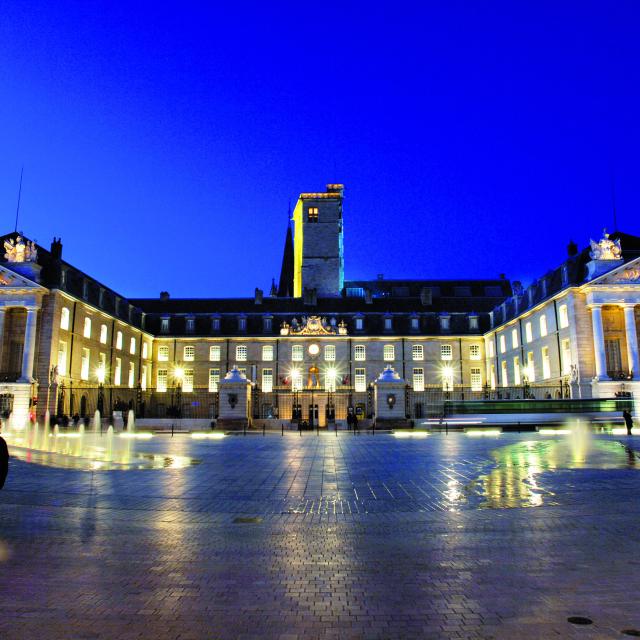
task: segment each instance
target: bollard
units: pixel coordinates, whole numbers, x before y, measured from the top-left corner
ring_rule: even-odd
[[[372,435],[375,435],[375,422],[374,420],[372,427]]]
[[[175,436],[174,435],[174,425],[172,422],[171,429],[171,437]]]
[[[263,436],[264,438],[265,434],[266,423],[263,423]]]
[[[284,425],[285,424],[281,423],[281,434],[283,437],[284,433]]]

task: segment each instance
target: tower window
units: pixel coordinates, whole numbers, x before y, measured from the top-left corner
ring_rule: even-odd
[[[309,207],[308,210],[308,222],[310,223],[314,223],[318,222],[319,215],[319,211],[317,207]]]

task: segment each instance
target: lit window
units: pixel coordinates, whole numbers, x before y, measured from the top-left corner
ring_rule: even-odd
[[[263,345],[262,350],[262,360],[265,361],[273,361],[274,357],[274,349],[273,345]]]
[[[366,391],[366,372],[365,368],[355,368],[355,392],[361,392]]]
[[[91,319],[87,317],[85,317],[84,321],[84,325],[83,336],[86,338],[91,338]]]
[[[356,345],[354,348],[354,360],[357,361],[365,361],[366,359],[366,349],[365,345]]]
[[[167,392],[168,369],[157,369],[157,379],[156,390],[159,392]]]
[[[446,331],[450,329],[450,317],[448,316],[441,316],[440,319],[440,324],[441,330]]]
[[[99,383],[102,384],[105,382],[106,372],[106,353],[99,353],[99,363],[96,372],[96,377]]]
[[[479,326],[478,316],[472,315],[473,316],[469,316],[469,329],[472,330],[476,330],[480,327]]]
[[[419,328],[419,318],[417,317],[411,317],[411,320],[410,325],[412,330],[418,330]]]
[[[272,392],[273,388],[273,369],[262,369],[262,391],[266,393]]]
[[[449,391],[453,389],[453,369],[449,366],[445,366],[442,371],[442,375],[443,391]]]
[[[131,337],[130,342],[130,354],[133,355],[136,353],[136,339],[133,337]]]
[[[384,320],[384,329],[388,331],[392,330],[392,318],[390,317],[385,317]]]
[[[514,376],[514,383],[516,386],[521,384],[520,365],[520,361],[519,357],[515,356],[513,360]]]
[[[518,347],[519,346],[518,337],[518,333],[517,329],[513,328],[511,332],[511,336],[512,348],[514,349]]]
[[[335,361],[336,359],[336,350],[335,345],[326,345],[324,348],[324,357],[325,361]]]
[[[452,346],[448,344],[445,344],[441,345],[441,360],[452,360]]]
[[[470,373],[471,391],[482,391],[482,383],[481,368],[470,368]]]
[[[499,339],[500,353],[505,353],[506,349],[506,339],[504,335],[500,335]]]
[[[469,348],[469,355],[471,360],[480,360],[481,355],[480,352],[480,345],[476,344],[472,344]]]
[[[337,373],[335,369],[331,368],[325,372],[325,391],[330,392],[335,392],[336,388]]]
[[[413,345],[412,348],[412,359],[415,361],[422,361],[424,358],[424,352],[423,345]]]
[[[183,351],[183,360],[186,361],[194,361],[195,359],[195,347],[191,345],[187,346],[184,346]]]
[[[208,379],[209,381],[208,386],[209,392],[218,392],[218,385],[220,378],[220,370],[216,368],[211,368],[213,369],[209,369],[209,375]]]
[[[58,369],[58,375],[65,376],[67,372],[67,343],[64,341],[59,341],[58,354],[58,361],[57,365]]]
[[[508,385],[508,376],[507,363],[504,359],[501,363],[501,378],[502,378],[501,382],[503,387],[507,387]]]
[[[359,331],[362,330],[363,330],[363,318],[359,317],[355,319],[355,329]]]
[[[148,369],[147,365],[142,365],[141,370],[141,381],[140,379],[141,388],[144,392],[147,388],[147,383]]]
[[[488,342],[488,353],[490,358],[492,358],[495,356],[494,343],[492,340]]]
[[[533,338],[532,331],[532,326],[531,322],[527,322],[525,325],[525,332],[526,342],[528,343],[532,342]]]
[[[303,384],[302,372],[298,369],[294,369],[291,373],[291,377],[292,391],[301,391]]]
[[[394,361],[395,359],[395,346],[391,344],[392,345],[384,345],[383,350],[383,357],[384,361],[389,362]]]
[[[413,368],[413,390],[419,392],[424,391],[424,368]]]
[[[209,360],[212,361],[216,361],[216,362],[221,360],[221,347],[218,345],[212,345],[209,349]]]
[[[562,360],[562,369],[563,375],[568,375],[571,371],[571,366],[572,362],[570,340],[568,339],[564,339],[561,344]]]
[[[187,318],[185,327],[186,333],[190,333],[190,334],[194,333],[195,329],[195,319],[193,318]]]
[[[560,328],[567,328],[569,325],[568,309],[566,304],[564,304],[559,306],[559,322]]]
[[[492,390],[495,390],[496,386],[495,365],[492,364],[490,370],[490,386]]]
[[[308,222],[310,223],[314,223],[318,222],[319,214],[319,212],[318,207],[309,207],[308,210]]]
[[[143,341],[142,348],[142,357],[143,359],[147,359],[148,357],[148,343],[145,341]]]
[[[291,360],[296,362],[303,361],[303,351],[304,353],[303,345],[292,345],[291,350]]]
[[[122,367],[121,358],[116,358],[115,360],[114,379],[114,385],[119,386],[121,383],[121,377]]]
[[[241,331],[246,331],[247,321],[246,317],[242,316],[238,318],[238,330]]]
[[[547,329],[547,320],[546,315],[543,315],[539,317],[540,333],[541,337],[542,337],[546,336],[548,332]]]
[[[244,345],[240,345],[236,346],[236,360],[239,361],[246,361],[247,359],[247,347]]]
[[[60,328],[64,330],[68,330],[70,322],[70,313],[68,307],[63,307],[61,311]]]
[[[169,346],[167,345],[162,345],[158,347],[158,361],[163,362],[165,362],[169,360]]]
[[[527,375],[529,382],[535,382],[535,364],[533,352],[528,352],[527,361]]]
[[[101,344],[106,344],[107,342],[108,333],[108,329],[106,324],[102,324],[100,328],[100,335],[99,340]]]
[[[184,369],[183,373],[182,386],[182,391],[189,393],[193,392],[194,376],[194,369]]]
[[[542,357],[542,375],[543,379],[547,379],[551,377],[551,375],[549,349],[548,347],[543,347],[541,351]]]
[[[169,333],[169,318],[166,317],[161,319],[161,333]]]
[[[90,350],[86,348],[82,348],[81,365],[81,371],[80,376],[82,380],[89,380],[90,355]]]
[[[135,366],[133,362],[129,362],[128,382],[128,386],[129,388],[133,388],[135,379]]]
[[[218,317],[213,317],[211,321],[212,331],[216,332],[220,330],[220,318]]]
[[[123,343],[123,335],[122,331],[118,331],[116,335],[116,348],[120,350],[122,349]]]

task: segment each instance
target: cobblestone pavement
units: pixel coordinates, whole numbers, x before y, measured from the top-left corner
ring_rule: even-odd
[[[234,436],[214,441],[197,441],[185,436],[161,436],[135,445],[140,451],[194,457],[201,463],[186,468],[90,472],[46,467],[13,458],[7,483],[0,495],[0,639],[11,638],[180,638],[525,638],[625,638],[621,631],[640,629],[640,562],[638,529],[640,510],[640,438],[597,436],[586,442],[569,436],[529,434],[474,438],[463,434],[433,435],[423,439],[323,434]],[[594,621],[586,627],[569,624],[568,616],[586,616]]]

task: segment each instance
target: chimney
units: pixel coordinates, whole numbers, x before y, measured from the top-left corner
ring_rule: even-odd
[[[257,305],[261,305],[263,302],[263,290],[259,288],[255,287],[254,298],[254,303]]]
[[[62,247],[61,238],[54,237],[50,247],[50,251],[52,258],[56,260],[60,260],[62,255]]]
[[[572,240],[571,240],[568,245],[567,249],[568,255],[569,257],[573,257],[577,255],[578,253],[578,247],[576,243]]]
[[[160,300],[163,301],[167,301],[170,299],[170,295],[169,292],[165,291],[161,291],[160,294]]]

